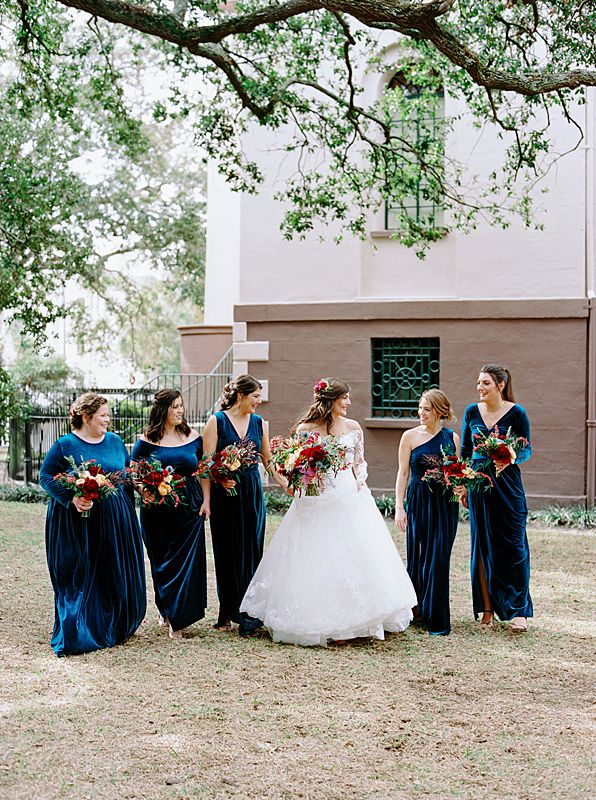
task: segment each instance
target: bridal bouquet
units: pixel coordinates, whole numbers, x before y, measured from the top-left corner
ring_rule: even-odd
[[[208,478],[214,482],[221,484],[227,480],[233,480],[237,482],[238,474],[244,469],[254,466],[257,462],[258,456],[255,443],[251,439],[245,438],[218,451],[209,456],[204,456],[199,463],[197,470],[193,475],[199,478]],[[237,496],[237,489],[235,485],[231,489],[226,489],[228,496]]]
[[[149,507],[168,505],[175,507],[184,502],[179,493],[185,483],[185,478],[175,472],[173,466],[163,467],[160,460],[151,455],[149,458],[137,461],[133,461],[128,469],[128,473],[134,484],[141,489],[144,506]]]
[[[323,438],[317,433],[297,433],[285,438],[278,436],[271,439],[272,456],[270,463],[288,480],[288,488],[298,495],[317,496],[323,491],[325,478],[328,473],[336,474],[349,466],[347,459],[347,447],[340,445],[335,437],[330,436]]]
[[[497,424],[492,431],[485,435],[478,433],[473,435],[476,442],[473,452],[494,462],[497,476],[505,467],[515,463],[518,453],[529,445],[527,438],[516,436],[509,427],[505,434],[501,434]],[[495,462],[506,462],[505,464],[499,464]]]
[[[453,489],[458,486],[463,486],[469,489],[480,489],[485,491],[493,486],[493,482],[490,476],[473,468],[470,461],[459,459],[454,453],[446,453],[441,447],[441,456],[427,456],[426,460],[430,467],[420,479],[427,483],[432,491],[432,484],[439,486],[443,491],[451,493],[450,501],[457,502],[459,498],[454,494]]]
[[[73,456],[67,456],[66,459],[71,467],[70,471],[56,474],[53,479],[58,485],[71,491],[75,497],[82,497],[88,501],[100,500],[104,497],[117,491],[117,485],[123,482],[123,475],[117,472],[105,473],[100,465],[94,459],[85,461],[81,459],[81,463],[77,465]],[[90,510],[82,511],[82,517],[86,518],[90,516]]]

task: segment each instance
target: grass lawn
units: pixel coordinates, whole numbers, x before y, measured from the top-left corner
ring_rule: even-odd
[[[155,800],[191,798],[354,799],[466,798],[477,800],[573,799],[590,798],[591,690],[594,684],[594,598],[591,590],[596,548],[595,533],[531,530],[532,592],[537,615],[528,635],[515,635],[504,626],[484,634],[472,619],[468,577],[468,528],[461,525],[452,561],[452,636],[432,638],[416,627],[381,642],[360,641],[342,646],[309,649],[273,644],[266,638],[246,640],[213,630],[216,611],[210,560],[210,605],[206,620],[192,627],[192,637],[177,643],[158,630],[153,602],[141,628],[123,647],[58,660],[48,648],[54,609],[44,553],[43,506],[0,502],[0,621],[2,626],[0,704],[4,758],[0,770],[0,797],[12,800],[144,798]],[[270,517],[269,531],[275,530],[280,518]],[[401,535],[395,540],[404,555]]]

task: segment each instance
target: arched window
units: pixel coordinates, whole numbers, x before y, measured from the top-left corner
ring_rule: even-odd
[[[395,106],[402,111],[396,111],[392,125],[392,133],[412,144],[414,149],[427,154],[436,180],[431,181],[422,169],[417,176],[409,192],[392,201],[391,196],[387,198],[385,206],[385,229],[390,230],[400,230],[403,226],[399,216],[405,212],[418,223],[426,227],[441,228],[443,224],[443,212],[441,199],[437,191],[437,175],[442,175],[444,146],[444,135],[445,101],[443,85],[438,74],[434,72],[427,88],[413,83],[408,70],[395,73],[385,91],[401,93]],[[415,153],[405,151],[400,157],[402,166],[410,162],[415,165],[417,159]],[[408,109],[404,102],[413,105]]]

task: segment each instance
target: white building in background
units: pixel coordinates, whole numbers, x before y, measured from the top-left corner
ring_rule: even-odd
[[[205,324],[181,327],[183,372],[205,371],[233,343],[235,373],[249,372],[263,381],[267,404],[262,407],[273,434],[284,432],[310,400],[314,382],[321,377],[339,376],[352,386],[352,414],[365,428],[371,487],[384,491],[394,486],[399,439],[403,430],[417,423],[412,417],[419,392],[430,383],[441,384],[460,418],[466,404],[476,401],[475,386],[479,367],[486,362],[503,363],[512,370],[516,400],[526,407],[533,425],[534,457],[523,467],[528,496],[533,504],[593,502],[596,485],[596,370],[595,161],[596,101],[593,89],[583,110],[585,138],[581,146],[561,159],[540,184],[536,199],[537,214],[545,230],[528,230],[516,219],[506,231],[482,223],[469,236],[456,231],[433,245],[423,262],[390,235],[383,210],[370,218],[367,240],[346,239],[337,246],[329,230],[322,245],[317,233],[302,241],[283,241],[279,228],[284,208],[272,198],[293,167],[272,145],[272,135],[258,129],[245,143],[268,177],[259,195],[234,195],[212,169],[209,175]],[[448,154],[467,164],[472,174],[488,174],[499,161],[499,143],[489,132],[473,129],[464,114],[447,141]],[[575,145],[577,131],[561,119],[553,121],[556,150],[562,152]],[[368,94],[382,92],[389,76],[366,87]],[[446,116],[462,112],[453,99],[446,97]]]

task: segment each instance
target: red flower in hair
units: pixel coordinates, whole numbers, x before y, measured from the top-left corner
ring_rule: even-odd
[[[330,383],[326,379],[322,379],[314,385],[314,392],[315,396],[318,395],[325,394],[330,391],[331,387]]]

